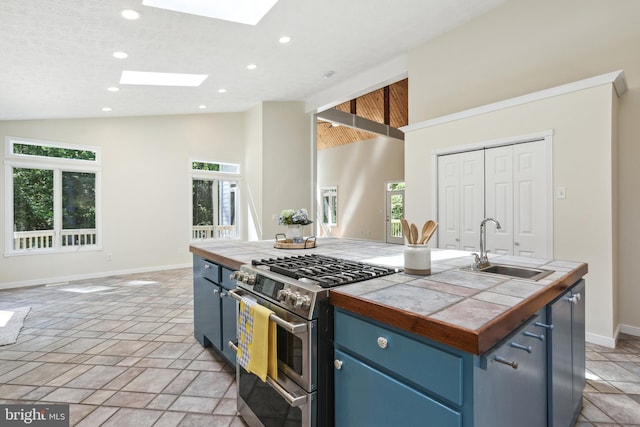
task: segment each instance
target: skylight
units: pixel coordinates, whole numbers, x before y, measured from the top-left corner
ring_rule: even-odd
[[[163,73],[155,72],[129,71],[123,70],[121,75],[120,84],[137,85],[168,86],[189,86],[193,87],[200,86],[203,81],[208,77],[208,75],[196,74]]]
[[[145,6],[154,7],[189,14],[224,20],[239,23],[251,25],[255,25],[265,16],[278,0],[219,0],[215,1],[207,0],[143,0],[142,4]]]

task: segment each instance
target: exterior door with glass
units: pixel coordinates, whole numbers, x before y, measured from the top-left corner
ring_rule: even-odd
[[[402,231],[401,220],[404,216],[404,183],[391,183],[387,185],[386,198],[386,243],[404,244],[404,240]]]

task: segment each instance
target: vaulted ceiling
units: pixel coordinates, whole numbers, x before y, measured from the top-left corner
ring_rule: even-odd
[[[334,107],[337,110],[352,114],[379,123],[388,125],[394,128],[399,128],[408,124],[408,78],[379,89],[349,101],[345,102]],[[351,143],[375,138],[377,134],[318,118],[317,129],[317,149],[321,150]]]

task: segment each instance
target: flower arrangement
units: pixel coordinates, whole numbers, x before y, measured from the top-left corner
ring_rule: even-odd
[[[307,225],[313,223],[309,218],[308,213],[306,209],[300,209],[296,211],[291,209],[286,209],[281,211],[278,221],[278,225],[289,225],[294,224]]]

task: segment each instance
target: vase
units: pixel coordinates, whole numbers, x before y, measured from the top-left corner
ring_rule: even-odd
[[[298,224],[290,224],[288,225],[287,226],[286,235],[286,239],[291,241],[295,243],[301,243],[303,239],[302,229],[302,225]]]
[[[403,251],[404,259],[404,272],[408,274],[417,275],[431,275],[431,256],[430,247],[423,244],[406,244]]]

